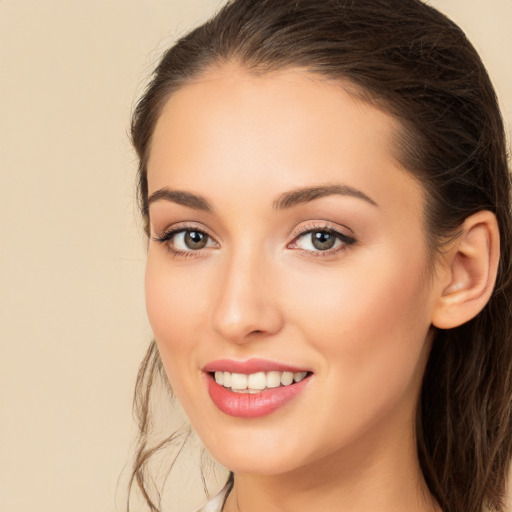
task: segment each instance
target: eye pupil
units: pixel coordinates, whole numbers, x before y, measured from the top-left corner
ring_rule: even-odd
[[[336,237],[332,234],[328,232],[324,231],[319,231],[312,233],[312,243],[315,248],[319,250],[327,250],[333,247],[336,241]]]
[[[187,231],[185,234],[185,242],[186,246],[190,249],[201,249],[205,247],[207,243],[207,236],[203,233],[196,231]]]

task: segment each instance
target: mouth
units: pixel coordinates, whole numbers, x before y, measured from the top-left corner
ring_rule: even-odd
[[[209,394],[212,401],[219,410],[230,416],[241,418],[255,418],[268,415],[283,407],[301,394],[307,387],[314,373],[307,370],[260,360],[253,359],[245,362],[240,362],[225,360],[210,363],[203,370]]]
[[[305,371],[294,372],[288,371],[272,371],[266,372],[262,371],[248,374],[238,373],[234,373],[226,371],[216,371],[209,373],[217,384],[236,393],[241,393],[256,394],[266,390],[289,386],[302,381],[312,373]]]

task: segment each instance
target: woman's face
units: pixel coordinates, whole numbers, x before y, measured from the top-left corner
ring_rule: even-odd
[[[348,94],[342,86],[329,83],[303,71],[293,70],[256,77],[232,66],[210,72],[170,97],[155,127],[148,167],[151,237],[147,258],[146,295],[148,314],[168,377],[192,424],[213,456],[234,472],[277,474],[328,461],[337,465],[375,464],[414,448],[414,412],[429,347],[428,337],[434,296],[422,221],[423,189],[395,160],[392,140],[398,126],[391,117]]]

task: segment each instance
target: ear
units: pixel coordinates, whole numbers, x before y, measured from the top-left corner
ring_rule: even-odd
[[[439,291],[436,298],[432,314],[432,325],[442,329],[447,329],[456,327],[474,318],[486,305],[492,293],[496,279],[500,250],[499,229],[495,215],[488,211],[480,211],[466,219],[461,228],[461,232],[450,245],[447,251],[440,256],[440,266],[436,270],[436,279]]]

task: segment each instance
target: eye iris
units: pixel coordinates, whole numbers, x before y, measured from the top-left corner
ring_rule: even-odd
[[[190,249],[201,249],[205,247],[207,243],[207,236],[203,233],[195,231],[187,231],[185,234],[185,242],[186,246]]]
[[[327,250],[333,247],[336,241],[336,237],[332,234],[328,232],[323,231],[320,231],[312,233],[312,243],[315,248],[319,250]]]

